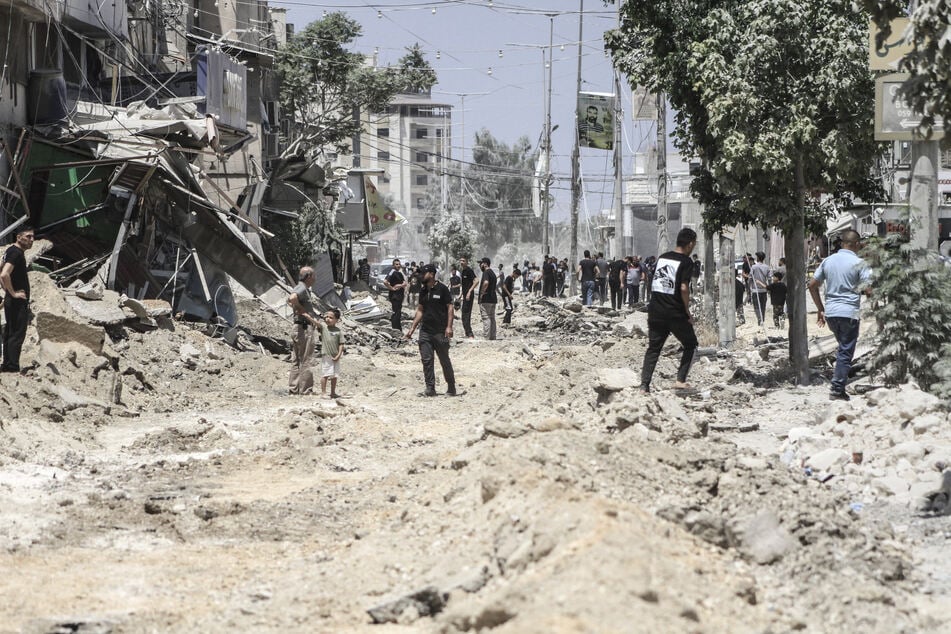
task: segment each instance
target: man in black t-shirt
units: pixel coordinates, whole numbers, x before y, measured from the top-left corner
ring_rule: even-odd
[[[698,343],[694,330],[689,301],[690,285],[693,266],[690,256],[696,245],[697,237],[696,232],[689,228],[683,228],[678,234],[675,249],[660,256],[656,262],[652,283],[652,292],[648,310],[648,345],[643,362],[640,390],[649,393],[653,373],[663,347],[669,335],[673,334],[683,346],[677,381],[674,385],[674,390],[689,390],[686,381]]]
[[[467,258],[460,258],[462,301],[462,320],[464,328],[464,333],[467,338],[475,338],[471,326],[471,316],[474,299],[476,280],[476,275],[473,270],[469,265]]]
[[[621,259],[615,259],[608,264],[608,284],[610,291],[611,307],[614,309],[620,309],[623,304],[624,296],[623,291],[626,279],[626,275],[627,263]]]
[[[387,274],[384,279],[384,285],[389,290],[388,297],[393,313],[391,317],[391,327],[396,330],[401,330],[402,311],[402,307],[405,296],[405,290],[408,285],[406,278],[403,273],[401,263],[399,259],[394,259],[392,263],[392,268]]]
[[[513,300],[515,284],[521,274],[517,266],[504,280],[499,289],[499,293],[502,297],[504,310],[503,324],[511,324],[511,319],[514,308]]]
[[[598,273],[598,268],[595,261],[591,258],[589,250],[584,250],[584,257],[580,262],[577,269],[578,278],[581,283],[582,296],[584,306],[590,306],[593,302],[593,298],[596,282],[596,277]]]
[[[434,355],[438,357],[447,386],[447,396],[458,396],[453,369],[449,356],[449,347],[453,332],[452,326],[454,317],[451,293],[446,285],[436,280],[437,268],[431,264],[425,264],[418,270],[422,278],[422,286],[419,296],[419,301],[413,321],[405,336],[408,341],[418,326],[420,326],[419,345],[426,389],[419,395],[429,397],[437,396],[435,388]]]
[[[479,262],[483,273],[479,287],[479,302],[483,325],[483,334],[487,340],[496,340],[496,316],[495,312],[498,301],[497,288],[497,276],[491,268],[491,260],[486,256]]]
[[[0,371],[7,372],[20,372],[19,361],[29,319],[29,307],[30,287],[25,252],[32,247],[34,239],[34,231],[32,227],[24,226],[17,231],[15,244],[11,245],[5,252],[0,269],[0,283],[5,291],[4,308],[5,325],[3,331],[3,361]]]

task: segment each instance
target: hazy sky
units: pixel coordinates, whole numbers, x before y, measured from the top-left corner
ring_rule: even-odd
[[[552,220],[567,218],[570,207],[570,181],[574,103],[578,57],[580,0],[343,0],[333,3],[270,0],[272,5],[288,8],[288,20],[299,30],[328,11],[344,11],[362,25],[364,34],[354,48],[367,55],[377,51],[380,65],[396,62],[412,44],[418,43],[439,77],[432,97],[454,105],[453,157],[470,159],[475,130],[485,128],[508,145],[524,135],[536,146],[544,129],[547,71],[542,60],[549,43],[550,28],[553,22],[552,125],[559,128],[552,134],[555,206],[552,210]],[[582,45],[582,91],[613,93],[612,65],[604,53],[603,33],[617,24],[616,5],[596,0],[585,0]],[[582,148],[582,174],[586,183],[581,212],[594,214],[613,205],[613,169],[611,152]],[[626,173],[630,172],[633,154],[653,146],[654,127],[631,122],[629,88],[622,77],[622,101],[625,112],[623,153]],[[464,113],[460,93],[466,93]]]

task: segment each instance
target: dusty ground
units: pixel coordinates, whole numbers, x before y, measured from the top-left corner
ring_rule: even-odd
[[[256,349],[240,352],[186,324],[142,334],[113,328],[109,363],[78,344],[27,341],[32,370],[0,380],[0,564],[0,632],[643,632],[951,632],[951,563],[946,552],[951,517],[923,517],[895,499],[837,486],[847,473],[823,483],[781,456],[791,428],[815,428],[849,408],[851,425],[862,425],[865,397],[830,405],[823,385],[794,389],[746,350],[756,333],[748,326],[736,353],[700,358],[691,375],[702,394],[683,400],[670,393],[676,346],[670,343],[656,376],[653,396],[602,389],[604,368],[639,368],[645,342],[621,327],[627,315],[591,317],[522,300],[514,329],[504,329],[501,341],[460,341],[451,352],[464,397],[424,399],[418,355],[413,344],[352,345],[343,362],[342,400],[285,395],[286,361]]]

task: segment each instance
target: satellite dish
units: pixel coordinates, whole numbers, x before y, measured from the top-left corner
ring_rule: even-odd
[[[951,257],[951,239],[947,239],[939,245],[939,252],[942,256],[947,257]]]

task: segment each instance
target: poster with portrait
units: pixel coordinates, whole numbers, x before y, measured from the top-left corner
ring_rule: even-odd
[[[580,146],[608,150],[613,150],[614,140],[614,123],[615,95],[608,93],[579,92],[577,116]]]

